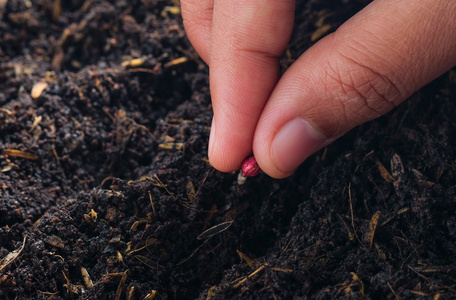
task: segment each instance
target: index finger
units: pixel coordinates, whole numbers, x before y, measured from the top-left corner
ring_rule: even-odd
[[[279,57],[284,50],[289,40],[293,24],[295,0],[254,0],[250,1],[242,0],[215,0],[212,25],[210,63],[210,84],[214,113],[209,148],[209,158],[212,165],[219,170],[227,172],[239,169],[241,163],[252,151],[253,137],[256,125],[263,108],[279,78]]]

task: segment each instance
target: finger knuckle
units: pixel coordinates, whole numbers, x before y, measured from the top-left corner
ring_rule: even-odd
[[[340,68],[329,68],[328,75],[336,86],[331,89],[335,96],[334,98],[340,106],[346,122],[352,127],[364,122],[374,119],[386,113],[399,104],[402,98],[401,89],[389,76],[382,74],[367,66],[351,61],[352,65],[348,68],[344,67],[342,72]]]

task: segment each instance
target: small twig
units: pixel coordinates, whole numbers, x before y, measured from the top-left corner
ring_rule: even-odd
[[[353,207],[351,193],[351,183],[349,183],[348,189],[349,197],[349,201],[351,217],[351,224],[354,231],[355,233],[354,219]]]
[[[396,293],[388,281],[387,284],[389,288],[395,297],[397,299],[401,299]]]

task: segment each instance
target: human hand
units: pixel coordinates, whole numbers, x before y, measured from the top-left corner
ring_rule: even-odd
[[[322,39],[304,53],[285,73],[279,81],[279,58],[287,44],[292,31],[295,0],[229,0],[181,0],[182,14],[187,35],[197,51],[210,68],[210,85],[214,114],[209,145],[209,160],[217,170],[227,172],[239,169],[242,161],[253,152],[259,165],[264,172],[275,178],[286,178],[309,156],[341,136],[354,127],[385,114],[403,101],[418,89],[456,65],[456,1],[440,0],[376,0],[342,25],[337,31]]]

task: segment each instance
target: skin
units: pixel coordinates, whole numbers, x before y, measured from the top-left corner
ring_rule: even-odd
[[[210,85],[214,114],[209,145],[209,160],[216,169],[225,172],[238,170],[243,160],[253,152],[261,169],[271,177],[282,178],[289,176],[306,158],[358,125],[383,115],[402,102],[418,89],[456,65],[456,1],[440,0],[376,0],[345,23],[333,33],[322,39],[308,50],[279,79],[279,58],[286,47],[292,30],[295,4],[294,0],[181,0],[182,14],[187,35],[197,51],[210,68]]]

